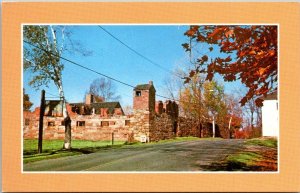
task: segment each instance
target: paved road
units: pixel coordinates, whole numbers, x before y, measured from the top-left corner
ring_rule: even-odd
[[[95,153],[66,157],[50,160],[46,160],[25,164],[24,165],[24,171],[198,171],[205,170],[205,168],[213,162],[224,159],[227,155],[238,151],[243,148],[243,144],[244,140],[203,140],[179,142],[152,145],[148,144],[141,146],[126,146],[122,148],[110,149],[102,150]]]

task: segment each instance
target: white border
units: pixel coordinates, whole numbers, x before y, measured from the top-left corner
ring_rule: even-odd
[[[141,2],[145,3],[160,2],[184,2],[182,3],[187,2],[207,3],[214,2],[229,2],[233,3],[246,2],[263,2],[261,3],[268,2],[270,3],[275,2],[299,2],[299,0],[285,0],[287,1],[281,0],[85,0],[87,1],[81,0],[63,0],[65,1],[57,0],[43,0],[43,2]],[[41,2],[41,0],[3,0],[3,2],[9,2],[7,3],[14,2]]]
[[[78,26],[94,26],[98,25],[105,26],[173,26],[178,25],[176,26],[195,25],[217,25],[221,26],[228,25],[277,25],[278,51],[277,55],[279,56],[277,60],[278,64],[278,72],[277,70],[278,78],[277,89],[278,99],[278,121],[279,129],[277,143],[278,143],[277,148],[278,153],[277,160],[277,171],[270,171],[266,172],[262,171],[261,172],[247,171],[242,172],[238,171],[239,172],[231,171],[213,171],[215,172],[207,171],[155,171],[151,172],[151,171],[140,172],[120,171],[94,171],[96,172],[91,171],[87,172],[79,171],[70,171],[66,172],[60,171],[24,171],[23,168],[23,123],[23,98],[21,95],[21,160],[21,173],[24,174],[280,174],[280,130],[281,132],[280,125],[280,32],[280,27],[279,23],[221,23],[223,24],[215,23],[171,23],[165,24],[161,23],[157,24],[153,23],[115,23],[111,24],[103,23],[105,24],[93,23],[88,23],[90,24],[85,23],[81,24],[77,23],[72,24],[68,23],[22,23],[21,26],[21,87],[21,94],[23,94],[23,25],[55,25]]]

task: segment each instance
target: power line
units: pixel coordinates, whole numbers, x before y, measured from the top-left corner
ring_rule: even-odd
[[[64,60],[70,63],[85,69],[89,71],[93,72],[97,74],[105,77],[112,80],[129,87],[134,88],[136,87],[134,86],[129,84],[114,78],[99,72],[89,68],[77,63],[66,58],[53,53],[52,52],[39,47],[25,40],[22,40],[26,43],[30,45],[47,53],[54,56]],[[174,99],[157,94],[155,95],[166,99],[172,100]],[[53,95],[53,94],[48,93],[48,94]],[[174,101],[178,101],[179,102],[178,100],[174,100]]]
[[[165,68],[159,64],[150,59],[137,51],[132,48],[122,41],[107,30],[101,26],[99,25],[97,26],[113,38],[123,45],[136,54],[147,61],[161,69],[169,73],[182,79],[183,77],[180,76]]]
[[[41,50],[54,56],[62,59],[66,61],[68,61],[68,62],[85,69],[100,75],[112,80],[120,83],[127,86],[134,88],[135,87],[131,85],[116,79],[109,76],[96,71],[90,68],[84,66],[68,59],[53,53],[48,51],[33,44],[25,40],[22,40],[26,43],[32,46]]]

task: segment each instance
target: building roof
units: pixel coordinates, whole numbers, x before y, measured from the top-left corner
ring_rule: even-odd
[[[139,84],[141,85],[137,85],[134,89],[135,90],[149,90],[151,87],[151,85],[147,84]]]
[[[262,98],[265,100],[277,100],[278,99],[277,96],[277,91],[274,92],[269,94],[265,97]]]
[[[139,84],[141,85],[137,85],[134,89],[135,90],[150,90],[152,88],[155,90],[154,86],[151,84]]]
[[[100,109],[103,108],[108,108],[108,110],[109,114],[113,114],[114,113],[114,109],[117,108],[121,108],[122,110],[122,108],[119,102],[101,102],[99,103],[92,103],[89,105],[91,108],[95,108],[95,112],[96,114],[100,114]],[[85,103],[70,103],[71,106],[76,106],[80,107],[86,105]]]

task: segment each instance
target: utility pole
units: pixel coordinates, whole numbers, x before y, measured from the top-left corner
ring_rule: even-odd
[[[213,118],[213,124],[212,122],[213,126],[213,138],[215,138],[215,110],[214,109],[212,110],[211,111]],[[211,92],[213,94],[213,98],[215,98],[214,93],[216,92],[214,91],[216,90],[212,89],[208,91]]]
[[[114,132],[112,132],[112,147],[114,144]]]
[[[45,109],[45,90],[42,90],[41,92],[41,96],[40,111],[39,124],[39,128],[38,145],[38,153],[42,153],[42,148],[43,132],[43,120]]]
[[[215,117],[213,112],[213,138],[215,138]]]
[[[232,138],[231,134],[232,135],[231,129],[232,115],[231,116],[229,122],[228,129],[229,127],[229,138],[231,139]]]

